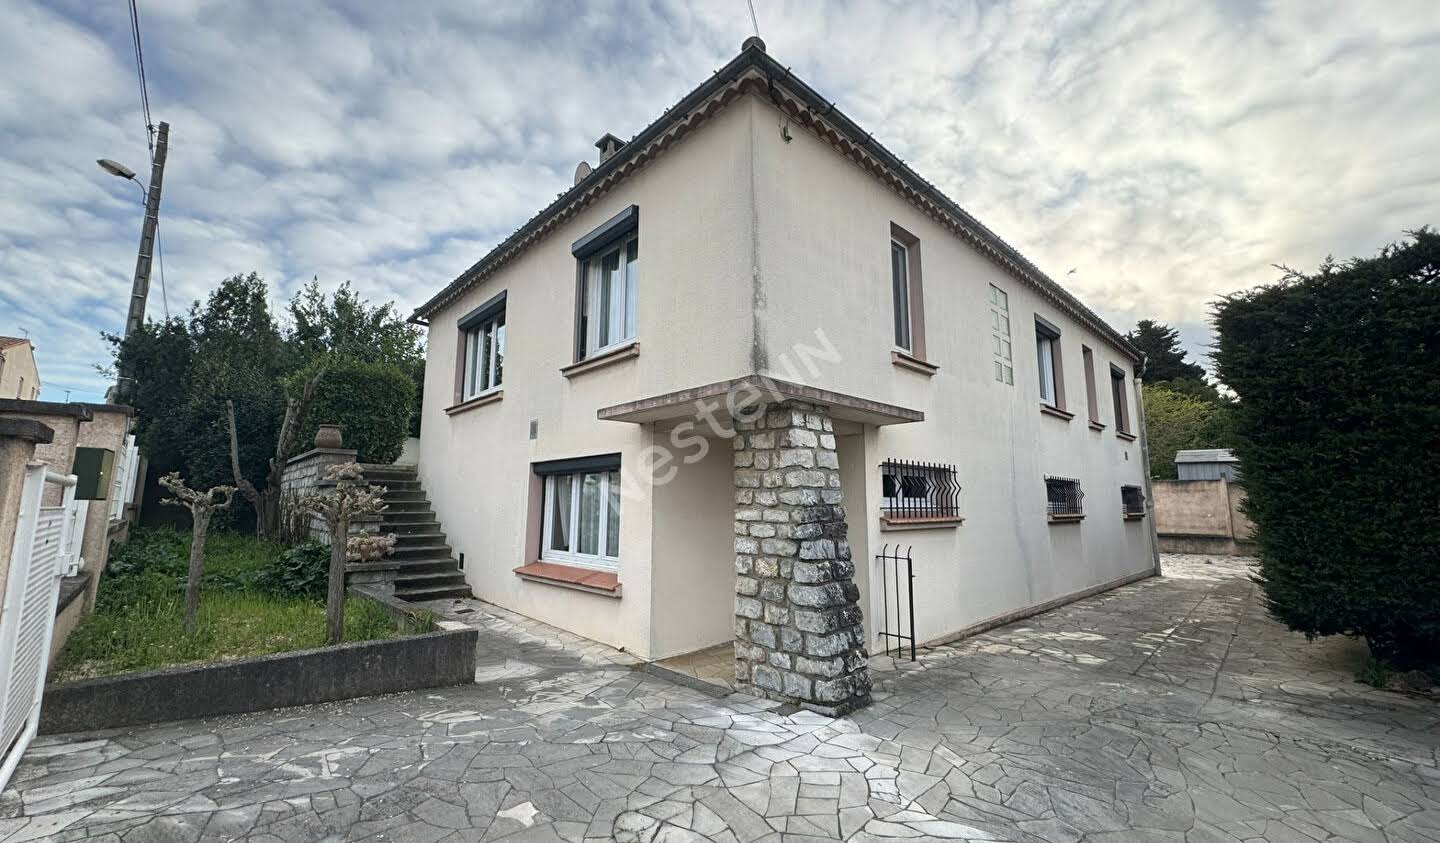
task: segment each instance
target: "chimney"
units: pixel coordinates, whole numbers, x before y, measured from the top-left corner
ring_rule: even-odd
[[[600,151],[599,162],[602,164],[615,155],[627,142],[607,132],[594,144]]]

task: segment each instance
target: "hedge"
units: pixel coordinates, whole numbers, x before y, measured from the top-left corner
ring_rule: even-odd
[[[410,428],[410,421],[414,408],[415,383],[409,374],[396,365],[342,359],[327,361],[325,372],[315,392],[314,400],[296,443],[296,452],[310,449],[319,423],[340,424],[345,448],[356,449],[359,462],[390,463],[400,456]],[[296,391],[296,384],[303,382],[306,372],[300,372],[293,380],[290,391]]]
[[[1219,379],[1237,392],[1234,449],[1240,459],[1261,554],[1260,580],[1272,616],[1310,637],[1338,634],[1365,636],[1374,655],[1405,669],[1440,662],[1440,234],[1423,229],[1373,257],[1323,265],[1311,275],[1290,272],[1277,284],[1225,297],[1214,310],[1219,343],[1214,358]]]

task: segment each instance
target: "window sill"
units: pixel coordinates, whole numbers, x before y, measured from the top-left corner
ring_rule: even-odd
[[[475,408],[500,401],[503,397],[503,388],[497,388],[446,408],[444,412],[448,415],[453,416]]]
[[[1102,423],[1097,421],[1091,420],[1088,424],[1091,429],[1097,431],[1102,431],[1106,429],[1106,425]]]
[[[1040,411],[1042,414],[1052,416],[1068,422],[1074,418],[1074,414],[1050,405],[1041,403],[1040,406]]]
[[[1145,513],[1124,513],[1122,518],[1126,521],[1132,521],[1143,520],[1145,517]]]
[[[610,349],[591,357],[576,362],[560,369],[560,373],[569,379],[590,371],[606,367],[638,356],[640,352],[640,345],[638,340],[625,345]]]
[[[550,562],[538,561],[514,569],[515,575],[526,581],[561,587],[618,599],[621,595],[621,588],[616,572],[604,571]]]
[[[1049,522],[1053,524],[1071,524],[1080,522],[1085,518],[1084,514],[1048,514],[1047,517]]]
[[[1131,442],[1135,441],[1137,437],[1135,435],[1125,431],[1117,430],[1115,436],[1124,441]]]
[[[935,374],[939,369],[938,365],[930,363],[901,350],[892,350],[891,355],[892,362],[895,366],[917,372],[929,376]]]
[[[964,521],[962,517],[954,516],[915,517],[899,517],[881,516],[881,532],[910,530],[955,528],[962,525]]]

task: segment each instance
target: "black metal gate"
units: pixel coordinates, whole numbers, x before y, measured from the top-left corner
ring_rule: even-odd
[[[916,647],[914,613],[914,579],[911,553],[912,547],[907,547],[902,555],[898,544],[892,549],[887,543],[876,557],[882,594],[882,628],[878,633],[887,655],[901,655],[908,643],[910,661],[916,661]],[[893,605],[894,629],[891,628],[891,617],[892,601]]]

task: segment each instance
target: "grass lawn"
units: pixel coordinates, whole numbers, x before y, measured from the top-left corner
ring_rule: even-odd
[[[96,610],[80,622],[51,668],[50,681],[66,681],[181,664],[218,661],[322,646],[326,644],[324,599],[312,593],[296,593],[267,574],[281,565],[286,548],[234,533],[213,533],[207,542],[207,559],[197,630],[189,635],[183,629],[185,569],[188,562],[189,534],[168,530],[135,530],[129,543],[116,547],[100,586]],[[351,597],[346,601],[346,641],[377,640],[402,636],[386,607],[367,599]]]

